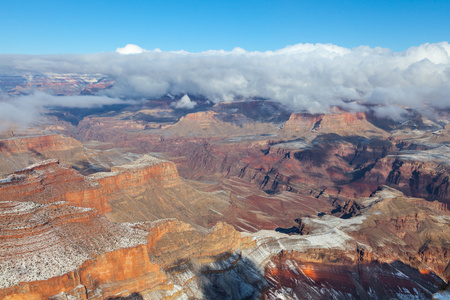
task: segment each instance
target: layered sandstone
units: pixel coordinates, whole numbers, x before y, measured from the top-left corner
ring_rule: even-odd
[[[92,249],[78,260],[78,265],[74,264],[75,259],[82,254],[75,251],[66,254],[72,256],[72,264],[60,268],[58,273],[54,275],[50,272],[64,253],[52,253],[56,259],[32,263],[37,264],[35,269],[28,269],[27,277],[19,277],[23,283],[16,285],[18,279],[14,280],[4,277],[0,295],[4,299],[21,299],[25,297],[36,299],[64,299],[70,296],[80,299],[106,299],[112,297],[128,296],[137,292],[152,298],[156,295],[173,294],[183,281],[186,288],[181,290],[181,296],[185,296],[202,298],[205,291],[203,284],[206,276],[215,276],[221,272],[228,272],[235,268],[242,267],[242,262],[233,254],[240,245],[240,234],[229,225],[219,224],[209,231],[200,232],[187,224],[173,220],[169,220],[140,224],[133,227],[112,223],[98,217],[85,223],[77,222],[80,228],[95,226],[98,221],[103,222],[104,230],[87,235],[82,232],[77,233],[85,240],[73,240],[78,246],[74,250],[83,250],[82,245],[88,248],[94,242],[97,248]],[[15,272],[20,272],[19,264],[3,254],[1,262],[9,267],[7,274],[11,276]],[[108,242],[103,237],[109,235],[117,242],[114,247],[98,252],[99,248],[107,246]],[[125,246],[122,242],[129,235],[135,237]],[[48,270],[44,273],[39,272],[41,264],[47,264]],[[44,258],[48,249],[43,249],[39,257]],[[28,259],[36,254],[31,250],[27,255]],[[142,243],[142,237],[148,236],[146,243]],[[61,225],[53,224],[56,228],[61,229]],[[257,278],[261,283],[263,278]],[[205,271],[208,267],[212,271]],[[10,246],[14,250],[16,246]]]
[[[146,234],[142,231],[129,226],[112,223],[103,217],[99,217],[93,209],[74,207],[63,201],[46,204],[41,204],[31,201],[24,202],[8,201],[2,201],[0,209],[1,226],[0,235],[1,248],[0,255],[0,264],[3,271],[0,277],[1,290],[0,297],[4,300],[8,296],[12,299],[20,299],[24,296],[39,299],[46,299],[61,292],[77,289],[80,284],[80,278],[92,278],[96,280],[90,282],[84,279],[84,284],[87,288],[89,293],[90,284],[97,285],[101,276],[108,278],[117,277],[116,281],[121,281],[121,274],[134,266],[126,263],[127,259],[135,259],[126,252],[131,250],[118,250],[123,248],[138,247],[134,251],[139,252],[139,245],[146,243]],[[124,265],[115,265],[116,269],[112,269],[105,273],[102,268],[106,268],[108,259],[112,262],[119,261],[120,257],[125,258]],[[136,269],[140,270],[146,256],[137,257]],[[91,265],[95,266],[83,273],[84,269]],[[99,259],[87,263],[92,258]],[[128,278],[134,280],[137,276],[133,273],[133,278]],[[90,292],[94,293],[96,286]],[[86,296],[86,291],[80,295]]]
[[[277,126],[270,123],[249,122],[244,116],[232,116],[230,120],[224,120],[220,115],[213,111],[205,111],[188,114],[180,119],[177,123],[165,129],[164,133],[176,136],[190,136],[213,137],[215,138],[223,136],[248,135],[258,135],[272,133],[277,131]]]
[[[278,299],[282,297],[286,299],[309,299],[313,300],[328,299],[377,299],[429,299],[436,288],[434,284],[437,278],[433,274],[427,273],[422,274],[413,268],[399,262],[388,264],[375,261],[351,263],[344,256],[333,262],[316,262],[294,252],[284,252],[271,259],[265,270],[265,275],[268,279],[269,287],[264,291],[263,299]]]
[[[112,167],[110,172],[100,172],[84,177],[69,166],[60,164],[57,160],[49,160],[38,163],[4,177],[0,179],[0,191],[3,200],[27,202],[32,201],[43,204],[64,201],[76,206],[96,209],[100,214],[107,213],[107,217],[114,221],[124,222],[151,221],[175,216],[184,221],[209,227],[222,218],[220,211],[224,211],[229,205],[228,195],[204,192],[200,192],[179,178],[178,172],[174,163],[145,155],[131,163]]]
[[[18,137],[0,141],[0,152],[2,155],[9,156],[26,152],[33,150],[41,153],[45,152],[60,151],[64,151],[82,147],[82,144],[78,141],[72,138],[66,137],[59,135],[45,135],[47,136],[23,137]]]
[[[284,296],[301,297],[303,290],[320,298],[335,295],[349,298],[356,288],[360,296],[384,298],[429,297],[437,280],[434,271],[443,278],[448,278],[448,216],[443,204],[408,197],[396,192],[387,197],[379,195],[388,191],[383,190],[366,199],[358,199],[375,191],[380,184],[388,184],[403,190],[413,187],[446,199],[446,174],[443,170],[446,155],[431,153],[433,163],[418,164],[430,153],[408,159],[390,156],[402,147],[398,141],[368,139],[365,117],[356,115],[327,121],[325,117],[306,124],[313,140],[260,135],[255,140],[250,126],[226,121],[220,114],[188,116],[185,125],[199,131],[196,136],[170,137],[178,132],[143,129],[145,123],[119,119],[123,117],[87,118],[79,125],[79,136],[113,142],[115,146],[129,147],[138,153],[164,152],[175,158],[182,176],[209,181],[195,183],[179,178],[174,163],[147,157],[131,164],[87,177],[70,175],[70,169],[60,170],[57,163],[33,167],[33,176],[20,173],[1,179],[7,196],[5,224],[6,257],[9,252],[31,261],[23,267],[17,259],[7,273],[19,276],[0,297],[27,297],[64,299],[70,297],[95,299],[113,297],[126,297],[136,292],[146,299],[189,298],[257,298],[263,288],[269,286],[269,292],[263,295],[270,299]],[[102,218],[91,208],[89,198],[106,198],[111,209]],[[289,235],[273,232],[275,227],[292,225],[295,218],[301,218],[299,231],[304,235]],[[242,234],[222,222],[209,231],[196,226],[211,227],[219,220],[230,222],[239,230],[253,232]],[[147,222],[174,216],[188,223],[171,220]],[[56,252],[72,243],[75,250]],[[339,136],[330,132],[350,127]],[[393,162],[397,159],[405,162],[398,169]],[[16,217],[10,211],[30,211]],[[212,138],[215,131],[224,133],[220,138]],[[111,222],[141,222],[137,224],[119,224]],[[105,208],[98,204],[97,211],[106,212]],[[334,212],[334,216],[315,216]],[[434,168],[433,176],[424,176]],[[377,291],[369,292],[377,282]],[[55,273],[51,273],[40,271],[47,268]],[[222,129],[231,124],[233,130]],[[22,180],[23,186],[12,184]],[[35,256],[42,252],[45,258]]]
[[[329,114],[319,114],[315,115],[311,114],[301,114],[293,113],[283,126],[283,132],[285,135],[296,136],[308,136],[317,133],[334,133],[343,136],[355,135],[362,136],[388,136],[388,133],[370,123],[363,112],[354,113],[337,111]]]
[[[449,207],[449,196],[450,192],[449,185],[450,166],[447,162],[448,158],[448,151],[446,146],[441,146],[430,150],[425,150],[419,151],[415,150],[409,151],[403,151],[395,155],[390,155],[378,161],[370,171],[365,174],[362,180],[368,183],[374,182],[386,184],[400,190],[408,195],[416,197],[422,197],[431,200],[437,200]]]
[[[406,197],[397,191],[386,187],[370,198],[364,198],[357,201],[362,208],[359,215],[345,220],[328,215],[318,218],[301,218],[298,226],[300,234],[317,234],[338,227],[372,252],[374,257],[379,261],[387,263],[398,261],[420,270],[430,270],[444,278],[448,276],[445,271],[449,264],[448,255],[450,235],[450,214],[437,203],[431,205],[424,199]]]
[[[0,175],[8,174],[18,169],[24,168],[30,164],[36,162],[46,159],[58,159],[64,163],[75,162],[83,159],[84,150],[83,149],[83,145],[78,141],[72,138],[56,134],[52,135],[44,135],[25,137],[16,137],[8,139],[0,140]]]
[[[62,165],[56,160],[52,159],[37,163],[7,176],[0,178],[0,192],[2,201],[15,201],[24,202],[31,201],[36,203],[43,204],[65,201],[72,205],[82,207],[96,209],[100,214],[110,210],[106,197],[100,185],[86,181],[84,177],[67,165]]]
[[[231,225],[224,223],[219,223],[212,229],[208,232],[204,233],[187,224],[174,219],[166,222],[157,222],[153,227],[149,229],[148,242],[148,246],[150,253],[157,258],[161,267],[166,270],[177,266],[181,262],[193,259],[198,260],[202,260],[203,262],[214,261],[210,259],[226,253],[231,253],[238,249],[241,243],[241,235]]]
[[[350,290],[366,291],[378,282],[375,295],[405,297],[412,295],[422,298],[437,290],[433,285],[438,278],[430,271],[440,269],[439,265],[425,256],[418,265],[401,254],[403,250],[412,253],[408,248],[394,248],[389,241],[396,238],[421,240],[425,237],[433,236],[435,240],[427,243],[430,248],[448,241],[448,222],[427,207],[418,209],[413,203],[417,203],[418,199],[404,199],[379,195],[372,198],[360,200],[361,205],[369,205],[363,215],[346,220],[331,216],[301,220],[310,231],[301,235],[288,235],[266,230],[250,234],[239,233],[232,226],[222,223],[209,230],[200,230],[177,220],[167,220],[134,224],[111,223],[105,218],[89,215],[82,219],[60,218],[55,212],[67,215],[67,204],[53,204],[44,215],[55,215],[50,221],[42,220],[42,224],[60,234],[49,240],[60,246],[56,249],[43,244],[51,242],[38,240],[37,246],[28,244],[25,256],[30,262],[27,272],[21,273],[24,256],[19,256],[22,235],[10,233],[8,247],[3,254],[3,263],[9,268],[7,274],[16,274],[24,283],[17,285],[18,280],[11,282],[6,280],[0,295],[7,299],[19,299],[26,295],[40,300],[51,296],[58,300],[72,295],[76,299],[104,299],[110,297],[128,296],[136,292],[146,299],[163,299],[168,297],[215,298],[225,295],[231,297],[256,299],[262,293],[268,299],[275,299],[280,293],[293,295],[302,289],[320,299],[320,295],[336,294],[338,299],[347,297]],[[10,202],[2,213],[9,216],[11,230],[20,230],[22,216],[28,214],[38,220],[43,219],[32,211],[42,207],[25,207]],[[385,234],[380,237],[370,233],[374,223]],[[387,244],[390,257],[375,244],[383,241]],[[58,267],[61,260],[70,258],[73,263],[64,268]],[[405,216],[418,214],[424,221],[406,220]],[[349,280],[355,270],[359,270],[360,281]],[[47,272],[40,273],[42,262],[47,264]],[[75,249],[60,251],[71,245],[70,241],[74,241]],[[56,259],[50,260],[45,256],[48,251]],[[59,272],[52,276],[51,269]],[[418,253],[426,252],[422,246]],[[38,236],[37,231],[30,236]],[[90,234],[83,230],[93,230]],[[385,224],[403,224],[393,226]],[[440,260],[445,261],[444,255]]]
[[[403,197],[390,197],[380,202],[374,203],[365,214],[366,218],[359,229],[351,234],[367,244],[377,253],[379,260],[389,262],[399,260],[420,270],[431,270],[442,277],[448,279],[445,270],[449,266],[450,232],[450,215],[438,205],[432,209],[427,200]],[[393,256],[393,252],[399,255]]]
[[[112,167],[110,172],[100,172],[87,176],[88,180],[98,182],[102,187],[105,193],[109,195],[119,191],[120,190],[132,187],[140,187],[150,183],[157,183],[169,187],[175,184],[179,179],[178,172],[174,164],[174,163],[156,158],[148,155],[143,155],[138,159],[128,164]]]
[[[86,180],[99,184],[112,209],[106,215],[110,220],[120,222],[153,221],[166,218],[175,217],[186,222],[208,227],[214,224],[221,218],[220,211],[224,211],[229,204],[227,195],[218,195],[211,193],[201,192],[192,187],[179,177],[175,163],[144,155],[132,163],[119,166],[112,167],[110,172],[100,172],[88,176]]]

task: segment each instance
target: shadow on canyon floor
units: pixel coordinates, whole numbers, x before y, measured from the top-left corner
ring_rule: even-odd
[[[122,297],[110,298],[107,300],[143,300],[144,298],[138,293],[134,293],[126,297]]]
[[[264,275],[252,261],[238,254],[233,254],[227,253],[228,259],[224,260],[218,259],[213,265],[209,265],[201,269],[200,281],[201,287],[203,291],[204,299],[210,300],[229,299],[259,299],[262,291],[267,285]]]
[[[201,292],[191,299],[221,300],[262,299],[296,299],[313,300],[332,299],[336,300],[359,299],[429,299],[433,293],[446,288],[445,282],[433,273],[424,273],[399,261],[390,264],[375,262],[347,265],[343,264],[317,263],[299,260],[285,252],[272,258],[267,266],[264,275],[255,265],[252,261],[237,254],[226,253],[217,258],[214,263],[205,264],[199,271],[197,281]],[[108,300],[144,300],[143,296],[137,292],[126,297],[111,298]],[[188,265],[195,270],[195,264],[189,261]]]
[[[279,255],[272,259],[272,267],[266,270],[266,275],[270,286],[264,296],[276,299],[278,294],[288,299],[314,300],[331,299],[337,300],[384,299],[430,299],[433,294],[443,282],[437,275],[420,271],[399,261],[392,262],[391,264],[375,262],[356,264],[340,264],[318,263],[299,260],[289,256],[285,257]]]

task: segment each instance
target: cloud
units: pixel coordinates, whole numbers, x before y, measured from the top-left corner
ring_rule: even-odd
[[[388,118],[392,119],[396,121],[403,121],[411,114],[407,110],[401,107],[397,106],[387,105],[389,106],[381,106],[373,107],[372,109],[376,116],[380,118]]]
[[[394,52],[385,48],[372,48],[365,46],[350,49],[330,44],[297,44],[274,51],[258,52],[236,48],[231,51],[211,50],[199,53],[191,53],[184,51],[163,52],[157,49],[153,51],[145,50],[135,45],[128,45],[114,52],[80,55],[42,55],[38,56],[18,55],[0,55],[0,74],[55,73],[101,73],[108,76],[115,81],[114,87],[103,91],[103,95],[113,98],[155,98],[169,93],[174,95],[181,94],[202,95],[215,102],[254,97],[262,97],[278,101],[296,111],[325,112],[334,106],[344,106],[354,110],[365,110],[364,104],[387,107],[393,106],[420,109],[425,106],[429,109],[450,108],[449,92],[450,88],[450,45],[446,42],[415,46],[403,52]],[[383,112],[380,108],[380,115],[393,111],[402,114],[400,110],[388,109]],[[134,55],[122,55],[125,53],[134,53]]]
[[[117,98],[112,98],[105,96],[54,96],[39,92],[33,94],[24,96],[16,96],[0,95],[0,129],[12,126],[17,126],[26,127],[42,120],[43,115],[47,112],[48,107],[87,108],[100,107],[105,105],[118,104],[124,104],[128,102]]]
[[[193,109],[197,104],[196,102],[191,100],[189,96],[185,94],[179,101],[172,103],[172,105],[174,108],[181,109]]]
[[[132,44],[127,44],[125,47],[119,48],[116,49],[116,52],[122,54],[139,54],[145,52],[146,50],[136,45]]]

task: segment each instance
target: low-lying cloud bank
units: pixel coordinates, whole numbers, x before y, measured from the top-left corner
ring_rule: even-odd
[[[121,104],[125,104],[126,101],[117,98],[113,98],[105,96],[54,96],[39,92],[33,93],[35,94],[25,96],[13,97],[6,95],[0,95],[0,129],[4,129],[9,127],[12,125],[27,126],[34,122],[39,121],[41,116],[47,112],[47,107],[58,106],[56,107],[77,108],[90,108],[99,107],[104,105]]]
[[[329,107],[339,105],[355,110],[365,110],[359,103],[378,105],[383,108],[374,108],[380,116],[400,117],[405,112],[404,107],[419,108],[423,107],[428,110],[450,108],[450,45],[446,42],[433,44],[425,44],[411,48],[403,52],[396,52],[383,48],[371,48],[366,46],[350,49],[328,44],[298,44],[274,51],[260,52],[251,52],[238,48],[231,51],[215,50],[198,53],[189,53],[184,51],[162,52],[158,49],[150,51],[135,45],[126,45],[115,52],[81,55],[42,55],[38,56],[18,55],[0,55],[0,74],[44,73],[48,72],[61,73],[103,73],[116,81],[114,87],[103,92],[108,99],[157,97],[167,94],[182,94],[203,95],[216,102],[223,101],[232,101],[237,98],[264,97],[283,103],[297,111],[307,110],[314,113],[326,111]],[[192,106],[190,102],[185,99],[178,104]]]

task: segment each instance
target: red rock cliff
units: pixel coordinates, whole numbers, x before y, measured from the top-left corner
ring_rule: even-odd
[[[31,201],[42,204],[62,201],[66,201],[75,206],[90,208],[95,208],[100,214],[110,210],[105,196],[100,185],[93,184],[85,180],[85,178],[69,166],[59,164],[58,160],[47,160],[42,162],[35,164],[0,179],[0,193],[3,201],[18,201],[22,202]]]
[[[36,151],[41,153],[45,152],[56,151],[63,151],[83,147],[81,143],[73,138],[65,137],[61,135],[45,135],[47,136],[26,137],[22,137],[9,139],[0,141],[0,154],[7,156],[27,152],[31,150]]]
[[[382,136],[387,136],[386,132],[368,122],[364,113],[363,112],[353,113],[340,111],[336,113],[324,114],[325,115],[319,114],[314,115],[310,114],[299,114],[293,113],[282,128],[285,134],[294,135],[301,135],[310,134],[315,132],[328,133],[335,133],[339,135],[352,135],[371,136],[375,135]]]
[[[119,190],[135,187],[136,188],[144,186],[151,183],[157,183],[169,187],[179,180],[178,172],[174,163],[158,159],[144,154],[142,157],[130,164],[112,167],[110,172],[105,172],[97,173],[87,176],[89,180],[97,182],[101,185],[105,194],[111,194],[116,192]]]

